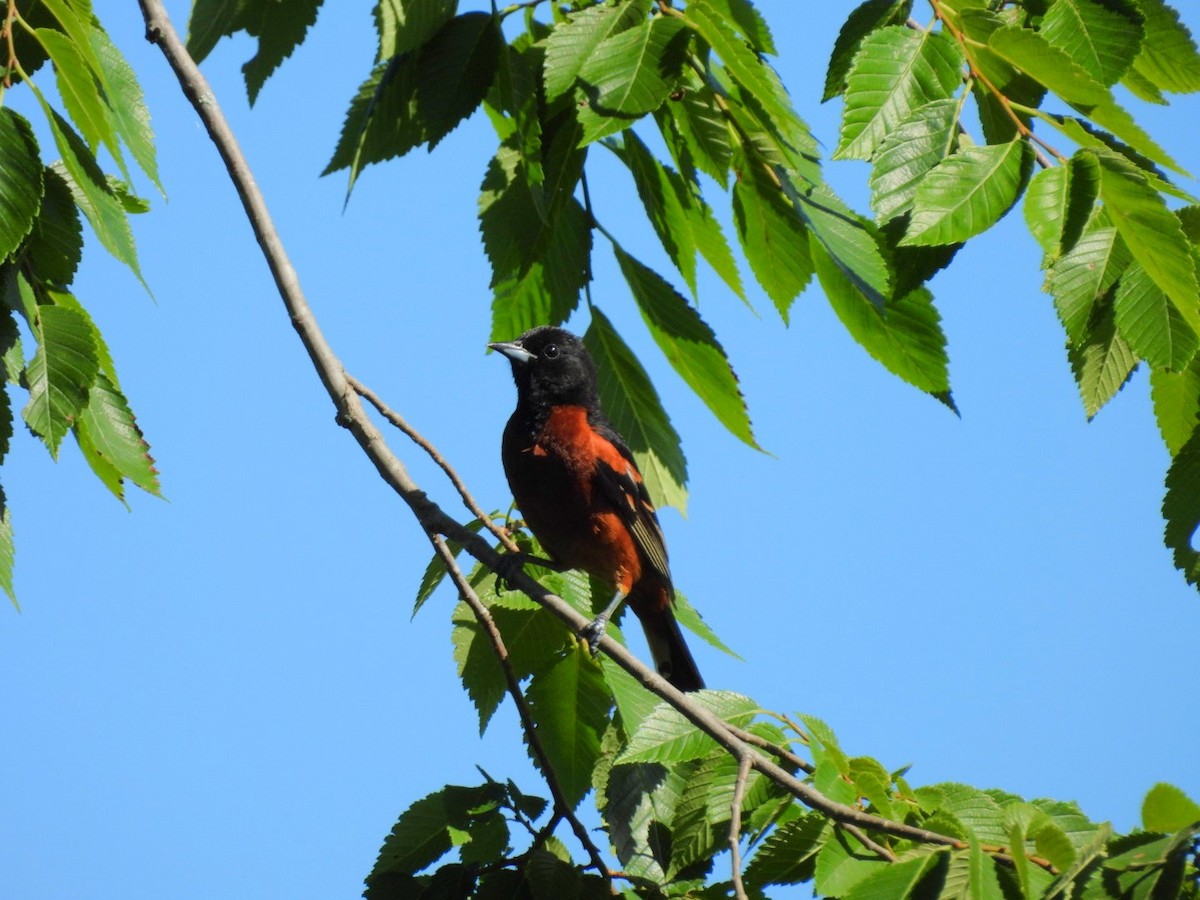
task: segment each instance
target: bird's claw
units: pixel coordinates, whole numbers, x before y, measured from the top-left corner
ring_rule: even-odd
[[[500,592],[512,590],[512,580],[521,573],[525,564],[529,560],[526,553],[508,553],[501,556],[494,569],[497,576],[497,587]]]
[[[607,614],[601,613],[594,618],[590,623],[581,630],[580,635],[587,640],[588,647],[593,656],[598,655],[600,640],[604,636],[609,618]]]

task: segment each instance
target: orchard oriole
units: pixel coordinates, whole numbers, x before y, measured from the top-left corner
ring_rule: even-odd
[[[525,521],[557,568],[583,570],[615,589],[614,601],[584,631],[594,652],[609,619],[626,599],[642,623],[657,671],[680,691],[702,690],[704,684],[671,609],[674,597],[663,533],[631,451],[601,412],[594,361],[578,337],[560,328],[543,326],[530,330],[514,341],[488,344],[510,360],[517,389],[517,405],[503,433],[502,459],[508,482]]]

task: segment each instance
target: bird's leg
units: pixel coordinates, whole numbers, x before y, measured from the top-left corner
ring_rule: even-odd
[[[600,640],[605,634],[608,622],[625,600],[627,595],[618,591],[608,606],[591,621],[588,625],[581,629],[580,636],[587,640],[590,652],[594,655],[598,654]]]
[[[510,590],[510,582],[517,574],[521,572],[526,564],[533,564],[557,572],[565,571],[565,567],[551,560],[523,552],[509,553],[502,555],[495,568],[498,579],[498,584],[502,590]]]

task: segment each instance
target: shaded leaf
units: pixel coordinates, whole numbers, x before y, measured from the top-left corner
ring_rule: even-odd
[[[952,406],[949,396],[948,361],[945,338],[940,325],[940,319],[928,290],[919,288],[894,301],[889,301],[883,311],[851,282],[823,250],[813,252],[816,271],[826,295],[838,316],[851,335],[869,354],[897,376]]]
[[[614,244],[614,251],[623,274],[632,291],[652,335],[672,366],[732,434],[757,449],[748,414],[736,377],[722,348],[711,329],[679,293],[660,276]]]
[[[1135,263],[1121,277],[1114,299],[1116,327],[1135,353],[1155,367],[1177,371],[1187,366],[1200,346],[1200,337],[1187,323],[1177,309],[1154,283],[1140,264]]]
[[[1138,0],[1138,5],[1145,18],[1145,36],[1140,53],[1133,63],[1136,73],[1155,87],[1169,92],[1186,93],[1200,90],[1200,53],[1190,32],[1180,19],[1179,13],[1162,0]]]
[[[75,425],[76,435],[92,468],[120,500],[124,497],[123,483],[125,479],[151,494],[161,497],[157,473],[144,436],[125,397],[104,373],[100,372],[91,386],[87,402]],[[105,473],[111,471],[115,476],[115,483],[110,482]]]
[[[659,396],[640,362],[601,311],[593,306],[589,326],[582,340],[596,362],[598,380],[597,385],[603,409],[615,428],[625,439],[634,456],[652,501],[656,507],[672,506],[686,512],[687,467],[679,436],[662,406]]]
[[[846,79],[862,41],[868,35],[886,25],[903,23],[910,13],[912,5],[911,0],[867,0],[853,10],[841,28],[833,48],[827,70],[822,103],[846,91]]]
[[[1116,327],[1112,305],[1104,304],[1093,317],[1084,342],[1068,346],[1068,356],[1089,421],[1125,385],[1137,364],[1137,359]]]
[[[814,272],[806,229],[794,210],[785,202],[779,188],[770,182],[765,173],[756,167],[734,183],[732,197],[735,228],[743,251],[757,279],[786,323],[789,319],[791,305],[810,280]]]
[[[1078,343],[1083,340],[1097,300],[1106,294],[1129,263],[1131,258],[1127,247],[1115,229],[1110,227],[1093,227],[1083,235],[1073,248],[1052,264],[1047,277],[1046,287],[1053,297],[1057,311],[1066,331],[1069,343]]]
[[[416,100],[425,137],[431,150],[482,102],[494,78],[504,44],[497,17],[481,12],[471,12],[454,17],[421,48],[416,75]]]
[[[583,130],[580,146],[627,128],[636,119],[660,106],[673,89],[682,68],[687,37],[682,21],[674,17],[660,16],[605,38],[593,51],[579,71],[578,84],[585,103],[575,112]]]
[[[1052,263],[1064,252],[1071,250],[1078,240],[1093,210],[1099,189],[1099,169],[1092,154],[1079,152],[1065,165],[1053,166],[1037,174],[1030,182],[1025,196],[1024,213],[1027,225],[1046,255],[1047,262]]]
[[[29,323],[38,343],[38,349],[26,368],[26,379],[29,389],[29,400],[22,414],[30,429],[44,441],[55,459],[62,439],[74,424],[87,403],[90,389],[100,371],[91,325],[85,318],[73,310],[58,306],[38,306],[35,321]]]
[[[444,25],[452,18],[457,10],[457,0],[378,0],[373,13],[379,38],[379,60],[385,60],[402,53],[407,53],[421,47]]]
[[[650,10],[651,0],[631,0],[618,5],[594,4],[569,16],[566,22],[555,28],[547,39],[544,67],[544,80],[547,99],[552,101],[569,91],[599,46],[610,37],[632,28],[645,20]]]
[[[0,107],[0,159],[4,159],[0,171],[0,261],[4,261],[13,254],[32,229],[42,200],[43,190],[43,170],[32,128],[26,119],[6,107]]]
[[[582,644],[576,644],[551,666],[534,674],[527,691],[527,700],[541,742],[567,802],[573,809],[590,789],[592,772],[600,753],[600,738],[607,725],[612,698],[597,661]]]

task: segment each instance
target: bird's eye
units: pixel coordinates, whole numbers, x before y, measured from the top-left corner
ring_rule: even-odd
[[[550,344],[543,348],[542,354],[545,358],[552,359],[559,357],[559,348],[554,344]]]

